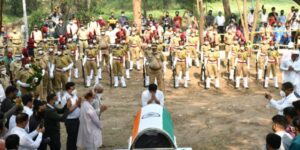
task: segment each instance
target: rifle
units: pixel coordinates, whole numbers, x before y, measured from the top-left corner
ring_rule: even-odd
[[[81,61],[82,74],[84,81],[84,86],[86,86],[86,79],[84,65],[84,60],[83,59],[85,58],[82,58]]]
[[[146,76],[145,63],[145,59],[143,62],[143,77],[144,83],[144,87],[146,87]]]
[[[113,79],[112,74],[112,64],[109,62],[108,66],[109,64],[109,69],[110,83],[110,87],[112,87],[112,77]],[[109,54],[113,53],[111,51],[111,45],[109,48]],[[112,58],[112,55],[108,55],[111,56]],[[111,58],[110,57],[110,59],[111,59]]]
[[[256,65],[255,63],[256,71],[256,80],[258,80],[258,59],[256,59]]]
[[[228,75],[228,79],[230,79],[230,59],[228,57],[227,61],[227,65]]]
[[[205,82],[206,80],[206,76],[205,71],[206,69],[203,61],[201,68],[200,79],[200,80]]]
[[[234,70],[234,76],[233,81],[234,79],[234,85],[236,85],[236,79],[237,71],[237,67],[235,65]]]

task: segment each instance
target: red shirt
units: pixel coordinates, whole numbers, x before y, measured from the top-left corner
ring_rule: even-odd
[[[182,23],[182,18],[179,16],[175,16],[173,20],[174,22],[175,27],[180,28]]]
[[[100,26],[101,27],[105,26],[106,25],[106,21],[103,19],[99,20],[101,19],[97,20],[97,22]]]

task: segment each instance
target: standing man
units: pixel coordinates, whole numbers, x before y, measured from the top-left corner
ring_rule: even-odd
[[[206,25],[206,27],[212,26],[214,22],[214,16],[212,14],[212,10],[209,10],[207,16],[205,17],[206,21],[205,19]]]
[[[214,78],[215,83],[215,87],[218,89],[220,86],[219,76],[220,66],[220,60],[219,51],[216,50],[215,47],[211,48],[207,55],[209,56],[205,59],[204,64],[206,67],[204,68],[207,68],[207,74],[206,85],[206,89],[209,89],[210,87],[210,83],[212,78]]]
[[[181,46],[183,45],[179,46],[179,50],[176,50],[174,53],[175,55],[173,67],[175,68],[176,75],[175,78],[175,88],[177,88],[179,87],[180,77],[180,72],[181,72],[184,78],[184,87],[187,88],[188,86],[188,81],[187,76],[188,72],[186,71],[188,67],[188,55],[184,47],[185,46]]]
[[[77,149],[76,145],[77,141],[77,136],[78,134],[79,124],[80,108],[81,98],[77,96],[77,91],[75,87],[75,83],[71,82],[69,82],[64,85],[65,87],[65,91],[61,101],[62,106],[67,106],[67,109],[68,107],[70,113],[68,115],[65,121],[65,125],[67,133],[67,142],[66,149],[69,150],[75,150]]]
[[[237,40],[234,40],[233,45],[232,44],[229,50],[228,57],[228,62],[229,60],[228,65],[230,66],[227,66],[229,70],[228,69],[229,73],[229,78],[230,80],[234,80],[234,70],[236,57],[238,53],[238,52],[240,49],[240,45],[239,45]]]
[[[272,73],[274,83],[274,87],[277,88],[278,88],[278,82],[277,71],[279,60],[279,55],[280,55],[277,49],[275,49],[274,43],[272,40],[270,43],[270,48],[269,48],[265,64],[266,68],[265,80],[264,84],[264,88],[268,88],[269,86],[269,78],[271,71]]]
[[[42,32],[39,30],[37,24],[36,26],[35,24],[34,29],[31,33],[31,38],[33,39],[34,43],[34,47],[37,48],[35,47],[40,47],[40,43],[43,39]]]
[[[94,75],[95,79],[95,84],[96,86],[99,82],[99,79],[97,74],[98,72],[97,68],[98,68],[97,62],[99,62],[97,55],[97,49],[91,44],[90,43],[88,50],[86,51],[84,59],[83,64],[86,68],[87,77],[86,82],[86,86],[89,87],[91,86],[91,81]]]
[[[28,94],[32,91],[29,91],[29,89],[31,85],[30,83],[27,83],[27,80],[34,75],[34,71],[31,67],[31,64],[28,62],[23,62],[23,67],[19,72],[16,77],[17,85],[19,85],[21,92],[22,95],[27,94]]]
[[[142,42],[140,37],[139,36],[135,30],[130,37],[129,35],[128,41],[130,54],[131,58],[130,63],[130,70],[133,70],[133,64],[135,60],[136,63],[136,68],[139,72],[140,68],[140,64],[139,59],[140,61],[141,46]]]
[[[67,82],[68,77],[70,69],[73,67],[73,63],[71,58],[67,55],[64,54],[64,50],[63,49],[59,49],[57,53],[57,56],[55,56],[54,61],[51,67],[50,72],[50,78],[54,78],[56,88],[55,86],[55,89],[56,93],[59,100],[60,102],[61,100],[61,91],[62,91],[64,86]]]
[[[81,27],[78,32],[79,44],[79,57],[80,57],[86,52],[84,51],[88,48],[88,44],[89,34],[86,26],[85,28],[84,25],[81,25]]]
[[[121,26],[125,26],[126,24],[127,22],[128,24],[128,19],[126,15],[125,17],[125,13],[123,10],[121,13],[121,17],[120,15],[119,21],[118,21]]]
[[[43,76],[39,86],[36,89],[36,94],[38,94],[39,95],[41,100],[46,101],[47,92],[48,88],[47,90],[47,85],[49,80],[48,75],[48,64],[47,66],[48,59],[46,55],[43,54],[45,53],[41,50],[39,50],[37,56],[35,58],[34,65],[40,68],[41,70],[42,68],[42,76]]]
[[[222,34],[224,33],[225,19],[224,15],[223,17],[221,10],[220,12],[219,10],[218,15],[215,19],[216,19],[215,22],[217,26],[218,32],[220,34]],[[221,36],[222,43],[224,40],[224,36],[222,35]]]
[[[66,26],[63,24],[63,21],[60,17],[59,22],[56,26],[55,29],[55,31],[54,35],[56,35],[53,37],[57,38],[61,36],[66,36],[67,30]]]
[[[16,32],[18,31],[15,29],[13,29],[13,33],[10,35],[10,39],[12,44],[13,52],[13,56],[15,56],[15,54],[20,54],[18,55],[22,54],[21,47],[22,49],[22,37],[20,32]]]
[[[256,61],[258,61],[258,67],[257,65],[258,71],[257,69],[258,76],[258,80],[261,80],[262,79],[263,71],[264,69],[265,71],[265,67],[264,63],[265,64],[268,52],[268,50],[270,47],[268,43],[267,44],[267,40],[263,40],[261,46],[260,44],[260,48],[258,52],[257,51],[257,56]]]
[[[114,14],[114,12],[111,12],[111,16],[109,18],[108,23],[109,25],[112,29],[113,31],[116,27],[116,25],[118,21],[115,17]]]
[[[119,85],[119,82],[118,77],[120,77],[121,83],[123,88],[127,87],[126,86],[126,84],[123,71],[123,66],[124,56],[125,56],[127,52],[124,46],[121,47],[118,43],[116,46],[117,47],[113,49],[110,59],[110,63],[112,67],[113,71],[114,79],[114,86],[116,89]]]
[[[293,51],[290,58],[287,59],[282,61],[280,64],[280,70],[283,71],[283,83],[288,82],[289,82],[293,83],[295,90],[298,94],[300,91],[299,79],[298,73],[299,75],[300,69],[299,52],[297,51]]]
[[[174,27],[177,28],[181,28],[182,24],[182,18],[183,17],[179,16],[179,11],[176,11],[175,13],[175,17],[173,19]]]
[[[237,55],[236,62],[235,60],[236,74],[236,84],[235,86],[237,90],[240,86],[240,78],[243,77],[243,82],[244,88],[248,89],[248,72],[250,68],[250,55],[247,49],[242,45],[240,48],[240,50]]]
[[[102,69],[104,69],[108,70],[109,60],[110,59],[109,56],[110,51],[109,53],[110,44],[111,44],[110,38],[106,33],[105,35],[105,30],[103,29],[101,29],[101,34],[98,38],[99,47],[98,56],[97,56],[99,60],[100,66],[100,68],[98,70],[98,77],[101,81],[102,77]]]
[[[198,68],[200,65],[199,61],[199,57],[198,52],[199,54],[199,37],[196,36],[195,32],[192,32],[190,37],[188,38],[187,42],[188,48],[191,53],[190,60],[191,58],[190,66],[192,66],[192,61],[194,60],[195,63]]]
[[[163,65],[164,57],[162,53],[157,51],[157,46],[158,45],[154,44],[152,46],[152,53],[148,55],[149,63],[149,74],[150,84],[154,84],[156,79],[158,87],[158,89],[162,90],[164,85],[163,80]]]
[[[72,75],[72,71],[74,71],[74,76],[77,80],[79,78],[79,74],[77,61],[79,60],[79,55],[77,43],[75,38],[71,39],[70,37],[68,40],[67,46],[68,52],[66,53],[70,54],[70,58],[71,57],[74,64],[72,70],[71,72],[70,70],[70,74],[69,78],[71,79]],[[71,81],[70,79],[69,81]]]

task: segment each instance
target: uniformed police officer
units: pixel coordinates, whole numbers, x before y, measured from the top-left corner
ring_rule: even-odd
[[[139,36],[135,30],[130,37],[129,35],[128,41],[130,54],[131,58],[130,63],[130,70],[133,70],[133,64],[135,60],[136,63],[136,69],[139,70],[140,70],[140,61],[139,63],[140,58],[141,46],[142,42],[140,37]]]
[[[250,56],[247,48],[246,48],[242,45],[240,48],[240,50],[237,55],[236,62],[235,60],[236,72],[236,88],[238,89],[240,86],[240,78],[243,77],[243,82],[244,88],[248,89],[248,78],[249,74],[248,74],[250,67]]]
[[[90,43],[89,47],[86,52],[84,59],[84,65],[86,69],[87,74],[89,75],[89,73],[93,71],[93,73],[89,76],[87,76],[86,82],[86,86],[89,87],[91,86],[91,81],[94,75],[95,79],[95,85],[99,83],[99,79],[97,73],[98,73],[97,66],[97,49],[91,44]]]
[[[277,88],[278,88],[278,83],[277,70],[279,62],[279,53],[276,47],[275,46],[273,41],[271,41],[270,44],[270,49],[269,47],[268,52],[265,64],[266,70],[264,86],[266,88],[270,87],[269,86],[269,76],[271,75],[271,71],[272,73],[274,83],[274,87]]]
[[[218,88],[220,87],[219,75],[220,67],[220,60],[219,51],[217,51],[214,47],[210,49],[211,50],[207,52],[207,57],[205,59],[204,63],[206,67],[205,67],[207,71],[206,70],[207,75],[206,82],[206,89],[209,89],[210,87],[211,78],[212,79],[214,79],[215,83],[215,87]]]
[[[187,76],[186,70],[187,70],[188,65],[188,61],[187,57],[188,59],[187,53],[183,45],[179,46],[179,49],[174,52],[175,54],[174,62],[174,66],[176,74],[175,79],[175,88],[177,88],[179,87],[180,79],[180,72],[181,72],[184,78],[184,87],[187,88],[188,86],[188,80],[186,76]]]
[[[150,53],[148,57],[149,61],[148,67],[149,67],[148,73],[149,73],[150,84],[154,84],[156,79],[157,86],[158,84],[158,89],[163,90],[163,85],[164,87],[163,80],[163,65],[164,57],[162,53],[157,51],[157,44],[152,44],[152,53]]]
[[[120,78],[122,86],[124,89],[126,86],[126,82],[124,76],[123,70],[123,66],[124,56],[126,55],[127,51],[125,47],[118,44],[117,43],[116,48],[113,49],[112,52],[110,59],[110,62],[113,70],[114,80],[114,86],[116,89],[119,85],[119,81],[118,77]]]
[[[110,59],[109,56],[109,48],[111,43],[110,42],[110,38],[107,34],[106,36],[104,29],[101,30],[101,34],[102,35],[98,36],[99,49],[98,56],[100,63],[100,67],[98,71],[98,77],[101,81],[102,77],[102,70],[106,68],[106,69],[108,68],[109,60]]]

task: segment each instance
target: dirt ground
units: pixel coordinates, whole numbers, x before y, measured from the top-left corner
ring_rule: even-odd
[[[267,90],[262,87],[262,83],[256,83],[255,76],[254,66],[250,66],[253,68],[249,85],[249,89],[234,89],[232,82],[228,82],[225,76],[221,78],[221,88],[217,90],[213,87],[209,90],[205,90],[203,83],[199,81],[200,69],[193,66],[190,71],[191,80],[188,88],[184,88],[174,89],[172,83],[172,72],[168,70],[165,76],[165,106],[171,113],[174,124],[178,147],[191,147],[195,150],[216,150],[221,149],[236,150],[261,149],[264,143],[266,134],[271,132],[271,117],[276,114],[275,110],[266,107],[267,102],[263,94],[268,91],[274,93],[275,98],[279,98],[279,90],[272,87],[272,81],[270,82],[271,88]],[[127,88],[109,88],[109,77],[107,72],[103,72],[103,79],[101,82],[105,88],[104,95],[104,104],[110,107],[102,116],[103,130],[103,142],[105,146],[104,150],[108,150],[128,147],[128,139],[131,133],[134,118],[136,113],[140,107],[140,99],[142,91],[147,89],[143,87],[143,80],[142,71],[131,71],[131,79],[127,81]],[[62,149],[65,149],[66,135],[64,125],[62,125]],[[82,80],[76,81],[78,87],[79,95],[88,89],[83,88]]]

